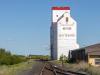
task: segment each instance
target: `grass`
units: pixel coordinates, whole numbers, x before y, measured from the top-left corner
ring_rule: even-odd
[[[100,75],[100,67],[96,67],[89,65],[88,64],[84,62],[79,62],[81,63],[73,63],[75,64],[68,63],[64,63],[64,67],[66,67],[66,69],[67,69],[78,72],[85,72],[90,75]],[[61,62],[59,61],[54,61],[54,63],[56,63],[60,65],[61,65]]]
[[[17,64],[13,65],[7,65],[9,66],[5,65],[0,66],[0,75],[17,75],[15,74],[24,70],[31,69],[33,64],[36,63],[31,60],[30,61]]]

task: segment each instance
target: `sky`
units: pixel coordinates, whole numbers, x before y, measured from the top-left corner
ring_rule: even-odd
[[[79,46],[82,47],[98,43],[100,43],[100,5],[100,0],[0,0],[0,48],[4,48],[9,51],[10,51],[14,54],[18,54],[27,55],[31,54],[40,55],[48,55],[50,51],[49,49],[50,43],[50,34],[51,16],[51,7],[56,6],[69,6],[71,9],[71,16],[77,21],[78,39]]]

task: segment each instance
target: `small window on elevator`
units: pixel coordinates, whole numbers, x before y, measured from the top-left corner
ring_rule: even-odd
[[[58,17],[58,15],[55,16]]]
[[[66,22],[68,22],[68,17],[66,17]]]

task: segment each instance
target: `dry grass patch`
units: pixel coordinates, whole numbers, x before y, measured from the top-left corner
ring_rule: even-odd
[[[64,63],[64,66],[66,69],[78,72],[85,72],[90,75],[100,75],[100,67],[96,67],[89,65],[88,64],[84,62],[79,62],[81,63],[72,63],[74,64],[70,63]],[[52,61],[55,63],[61,65],[61,62],[59,61]]]
[[[31,69],[33,64],[36,62],[31,61],[29,64],[29,60],[28,62],[25,62],[13,65],[7,66],[6,65],[0,66],[0,75],[17,75],[15,74],[24,70]]]

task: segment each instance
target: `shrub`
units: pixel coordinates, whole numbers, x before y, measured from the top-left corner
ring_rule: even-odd
[[[9,51],[5,51],[7,50],[1,48],[0,51],[0,65],[4,65],[3,64],[7,65],[11,65],[16,64],[21,62],[26,61],[26,60],[25,56],[16,55],[12,55]]]

